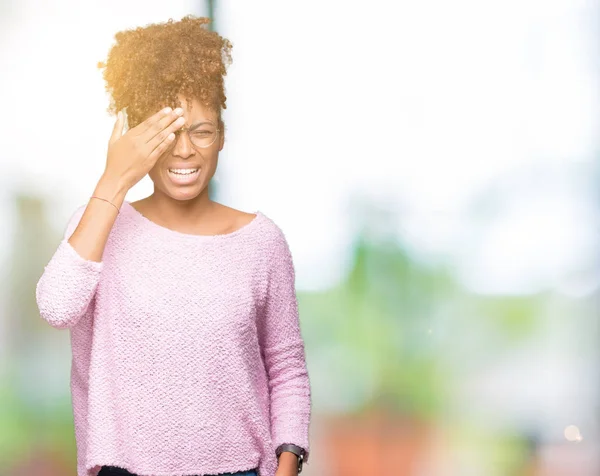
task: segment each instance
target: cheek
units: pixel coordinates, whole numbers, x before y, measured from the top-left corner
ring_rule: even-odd
[[[219,147],[212,149],[208,155],[207,158],[211,164],[216,164],[218,161],[219,151]]]
[[[160,169],[165,167],[169,160],[171,153],[170,151],[166,151],[159,157],[150,171],[150,172],[155,173],[157,173]]]
[[[215,168],[218,161],[219,151],[218,147],[210,147],[210,148],[202,150],[197,151],[199,161],[203,164],[204,168],[208,170]]]

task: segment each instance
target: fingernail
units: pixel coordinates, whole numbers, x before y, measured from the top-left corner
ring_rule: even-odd
[[[178,115],[182,115],[183,111],[183,109],[178,107],[178,108],[175,109],[175,113]]]
[[[169,107],[165,107],[167,108],[163,109],[163,112],[166,114],[170,112],[171,112],[172,109]]]

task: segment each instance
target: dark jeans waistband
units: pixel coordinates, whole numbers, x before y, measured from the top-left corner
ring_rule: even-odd
[[[105,466],[107,465],[101,467],[101,469],[98,474],[98,476],[137,476],[136,474],[132,473],[125,469],[115,466]],[[258,468],[256,468],[251,470],[236,472],[220,473],[212,475],[195,475],[198,476],[258,476]]]

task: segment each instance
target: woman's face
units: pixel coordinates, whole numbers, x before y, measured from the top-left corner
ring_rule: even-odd
[[[195,99],[188,105],[184,97],[179,96],[183,108],[184,126],[190,132],[180,131],[173,144],[158,160],[148,174],[154,183],[155,189],[177,200],[187,200],[195,198],[204,192],[208,192],[207,187],[216,170],[218,161],[218,154],[223,149],[224,138],[222,129],[217,131],[215,142],[207,147],[201,147],[209,142],[211,136],[219,126],[218,114],[204,106]]]

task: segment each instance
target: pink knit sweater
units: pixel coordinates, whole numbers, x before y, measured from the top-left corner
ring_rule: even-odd
[[[87,205],[80,206],[71,217],[62,240],[37,283],[36,298],[41,317],[55,328],[70,328],[72,349],[71,386],[79,476],[96,476],[102,465],[119,466],[139,475],[158,476],[204,475],[247,470],[258,467],[260,476],[274,476],[277,466],[275,450],[281,443],[293,443],[309,450],[309,425],[311,413],[311,393],[298,314],[294,267],[287,241],[279,226],[259,211],[253,221],[232,233],[217,235],[195,235],[178,232],[152,222],[137,211],[128,201],[124,201],[109,237],[101,262],[83,259],[68,242]]]

